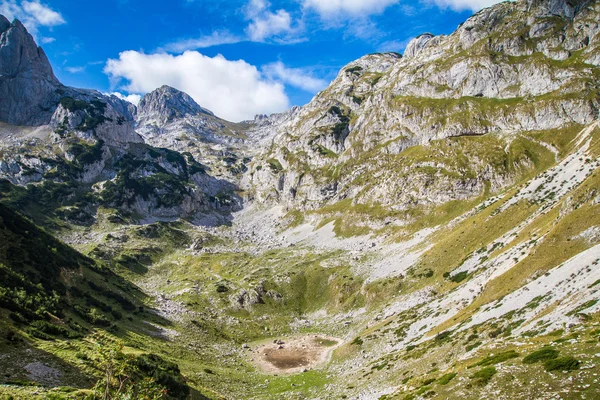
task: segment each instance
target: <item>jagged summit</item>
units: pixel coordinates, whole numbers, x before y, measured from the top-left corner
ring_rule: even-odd
[[[139,103],[137,116],[139,121],[156,120],[163,123],[187,116],[193,116],[203,114],[214,116],[212,112],[202,107],[195,102],[191,96],[179,90],[164,84],[163,86],[145,95]]]
[[[11,25],[9,20],[4,16],[0,14],[0,34],[4,33],[10,26]]]
[[[4,17],[0,15],[0,99],[11,99],[11,101],[0,101],[0,120],[17,125],[41,125],[49,122],[53,111],[48,109],[58,101],[57,89],[62,86],[54,74],[49,61],[41,47],[38,47],[33,38],[18,19],[11,23]]]

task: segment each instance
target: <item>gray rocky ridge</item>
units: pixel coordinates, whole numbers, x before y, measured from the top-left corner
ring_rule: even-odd
[[[331,85],[304,107],[260,124],[271,132],[273,146],[256,159],[243,184],[261,202],[280,202],[292,207],[313,208],[348,197],[362,196],[360,201],[381,201],[399,207],[407,204],[429,177],[412,174],[408,180],[380,176],[376,187],[366,192],[355,183],[358,174],[369,174],[387,168],[376,159],[346,168],[357,157],[377,147],[379,153],[398,154],[409,148],[445,138],[500,133],[512,134],[563,128],[572,124],[585,125],[597,120],[600,106],[598,71],[600,4],[590,1],[523,1],[507,2],[482,10],[463,23],[452,35],[444,36],[422,35],[410,42],[403,58],[392,54],[369,55],[345,67]],[[418,198],[425,203],[440,204],[452,198],[465,199],[481,193],[485,179],[474,179],[469,182],[454,182],[447,176],[438,176]],[[498,188],[513,181],[510,176],[499,174],[482,163],[480,173],[490,179],[493,187]],[[321,172],[324,168],[345,170],[338,178]],[[281,168],[268,168],[268,160],[277,160]]]

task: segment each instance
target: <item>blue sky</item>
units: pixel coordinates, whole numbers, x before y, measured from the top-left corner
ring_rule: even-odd
[[[168,84],[189,93],[203,106],[230,120],[248,119],[256,114],[282,111],[293,105],[305,104],[332,80],[344,65],[368,53],[383,51],[402,52],[408,40],[422,33],[447,34],[479,9],[497,2],[493,0],[173,0],[168,2],[155,0],[114,0],[75,2],[71,0],[0,0],[0,13],[21,19],[47,53],[58,78],[67,85],[132,95],[131,100],[163,84]]]

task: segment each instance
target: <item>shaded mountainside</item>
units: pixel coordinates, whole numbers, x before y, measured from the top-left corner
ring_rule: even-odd
[[[0,319],[0,370],[0,393],[20,398],[86,398],[105,371],[107,352],[138,381],[151,377],[175,398],[248,399],[503,399],[599,398],[600,282],[600,22],[599,1],[524,0],[501,3],[478,12],[449,36],[422,35],[410,42],[404,54],[370,54],[344,67],[331,85],[305,106],[237,125],[220,119],[180,90],[164,86],[144,96],[139,107],[90,91],[62,87],[53,76],[40,49],[23,33],[22,25],[0,19],[2,38],[0,52],[10,52],[13,35],[30,47],[24,53],[38,72],[26,84],[36,85],[37,76],[56,90],[35,92],[25,100],[25,127],[5,116],[13,105],[0,107]],[[59,236],[70,248],[12,210],[16,209]],[[20,85],[1,70],[0,84]],[[40,114],[39,104],[54,104]]]
[[[136,287],[105,267],[57,240],[11,209],[0,203],[0,315],[2,338],[1,345],[3,357],[3,382],[16,383],[29,381],[46,386],[64,385],[86,388],[102,374],[102,360],[84,354],[92,354],[96,347],[109,347],[112,343],[110,338],[97,335],[87,348],[80,348],[80,362],[76,366],[71,360],[58,357],[32,346],[31,338],[44,341],[63,340],[75,340],[92,335],[96,329],[105,329],[118,336],[132,330],[147,334],[152,331],[140,328],[145,318],[160,323],[166,323],[144,307],[145,295]],[[154,376],[157,381],[173,390],[175,398],[190,393],[177,367],[166,362],[157,355],[142,355],[131,361],[140,380],[145,375]],[[154,371],[166,371],[161,375]]]

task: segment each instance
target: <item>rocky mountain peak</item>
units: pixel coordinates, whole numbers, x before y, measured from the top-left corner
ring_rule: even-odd
[[[214,115],[212,112],[202,107],[195,102],[191,96],[179,90],[169,86],[165,85],[145,95],[140,102],[137,113],[138,120],[143,122],[153,120],[161,123],[165,123],[175,119],[185,117],[186,115],[193,116],[201,114]]]
[[[13,99],[9,102],[0,102],[0,120],[17,125],[41,125],[49,122],[53,112],[48,110],[52,104],[56,102],[56,91],[61,85],[55,76],[49,61],[44,52],[37,44],[20,21],[16,20],[11,24],[5,17],[0,15],[0,97]]]
[[[33,38],[19,20],[15,20],[11,25],[4,16],[0,16],[0,30],[2,34],[0,41],[0,76],[10,77],[25,73],[29,79],[41,78],[58,83],[57,79],[54,75],[51,65],[42,48],[37,46]]]
[[[11,25],[9,20],[5,17],[2,15],[0,15],[0,34],[4,33],[10,26]]]
[[[426,33],[417,37],[410,41],[406,48],[404,53],[404,57],[414,57],[428,44],[430,40],[434,38],[434,34]]]

